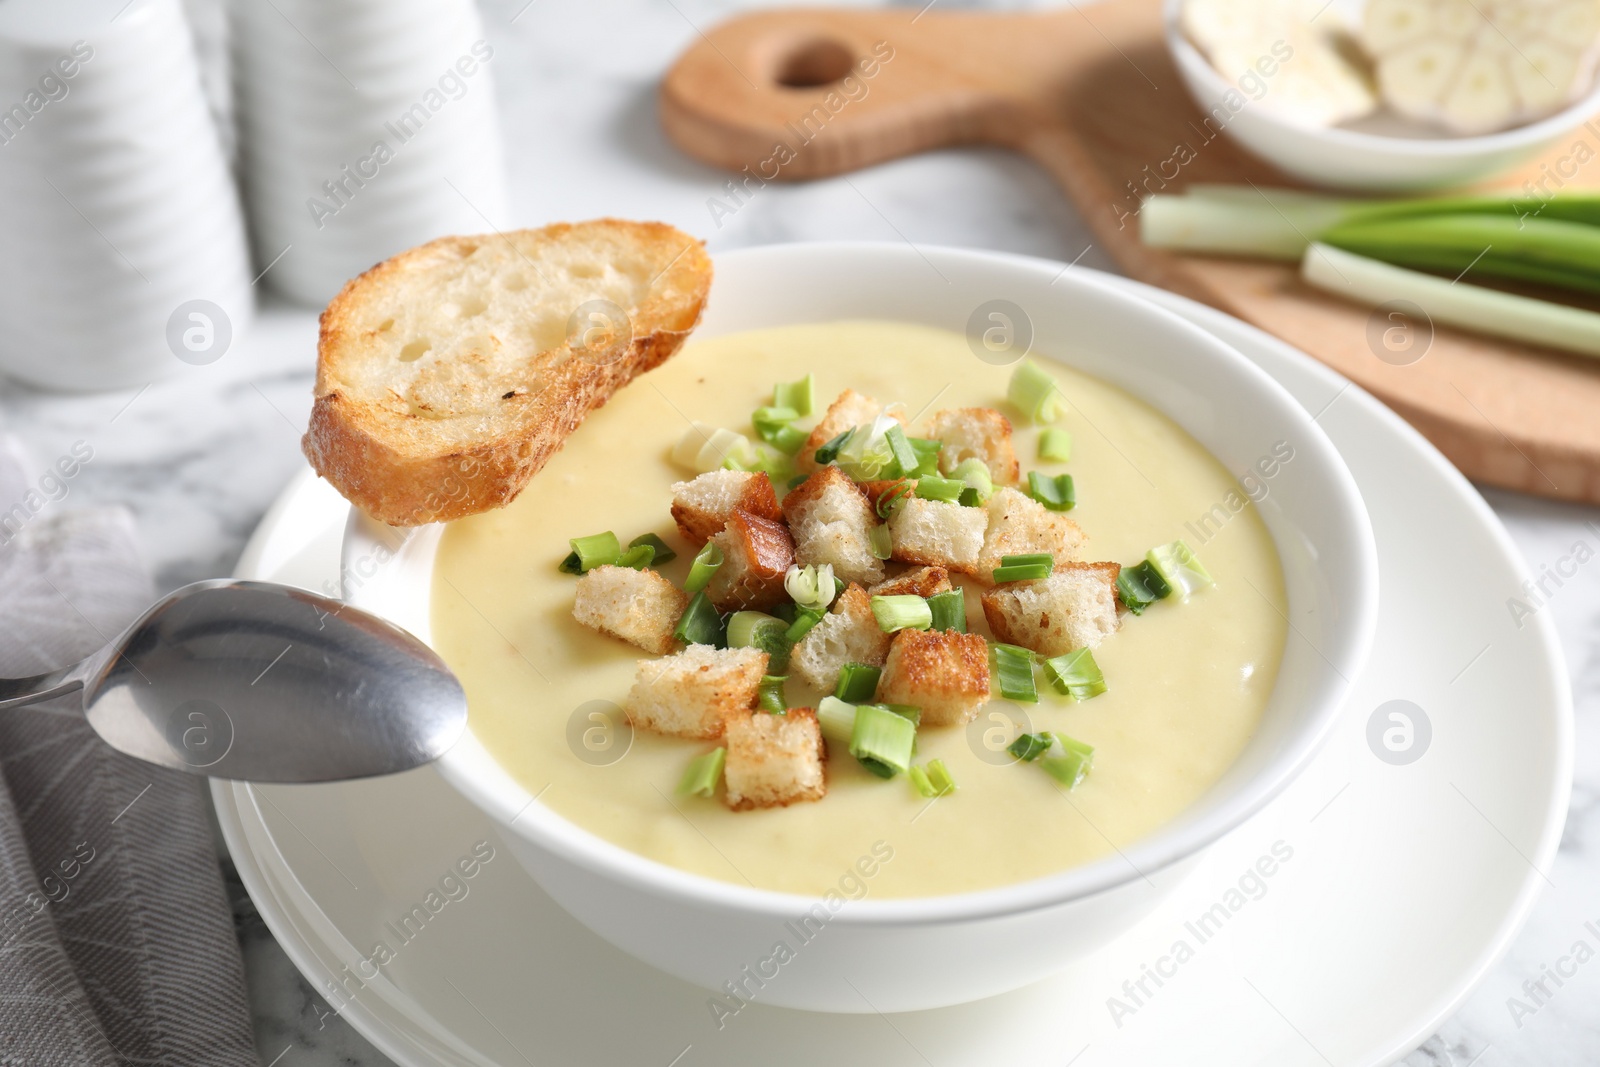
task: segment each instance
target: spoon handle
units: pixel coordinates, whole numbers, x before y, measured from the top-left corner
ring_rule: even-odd
[[[32,704],[78,691],[83,688],[82,664],[78,663],[55,671],[24,678],[0,678],[0,710]]]

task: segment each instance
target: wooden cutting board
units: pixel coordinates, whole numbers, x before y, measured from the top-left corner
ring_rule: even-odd
[[[754,190],[764,180],[798,180],[833,175],[931,148],[977,143],[1004,145],[1033,157],[1054,176],[1087,220],[1097,241],[1132,276],[1205,302],[1265,329],[1338,370],[1394,407],[1474,480],[1548,496],[1600,504],[1600,363],[1438,327],[1424,356],[1406,366],[1379,358],[1369,336],[1373,311],[1309,290],[1291,265],[1171,254],[1141,245],[1134,214],[1145,191],[1178,192],[1189,182],[1298,184],[1221,136],[1209,140],[1163,44],[1159,0],[1111,0],[1087,8],[1008,14],[899,9],[873,11],[775,10],[738,17],[705,32],[668,73],[661,90],[661,118],[670,136],[689,154],[739,173],[734,179]],[[1599,160],[1580,170],[1576,182],[1600,184]],[[1600,136],[1583,129],[1570,137],[1600,151]],[[1541,161],[1499,182],[1517,188]]]

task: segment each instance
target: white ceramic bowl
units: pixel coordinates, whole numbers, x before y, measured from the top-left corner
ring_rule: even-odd
[[[1262,107],[1247,103],[1229,118],[1224,130],[1243,147],[1294,177],[1314,185],[1363,192],[1419,192],[1467,184],[1504,172],[1555,145],[1600,111],[1600,82],[1599,78],[1589,93],[1562,111],[1531,124],[1491,134],[1475,136],[1440,136],[1417,126],[1415,136],[1391,136],[1348,129],[1302,125]],[[1182,0],[1165,0],[1164,20],[1167,45],[1187,89],[1203,112],[1230,115],[1224,96],[1239,91],[1220,75],[1183,33],[1178,23]]]
[[[1187,862],[1270,800],[1305,766],[1329,729],[1365,658],[1377,616],[1377,564],[1369,521],[1357,487],[1325,434],[1287,392],[1233,349],[1168,312],[1116,289],[1091,271],[1021,257],[893,244],[818,244],[758,248],[721,256],[701,337],[783,324],[866,318],[901,320],[963,332],[974,309],[998,296],[1024,308],[1035,330],[1034,350],[1129,389],[1180,423],[1232,471],[1246,471],[1279,440],[1292,443],[1296,461],[1282,468],[1260,510],[1281,556],[1293,627],[1263,722],[1239,760],[1203,798],[1171,824],[1109,858],[1033,881],[973,893],[916,899],[860,899],[830,913],[818,899],[759,890],[689,874],[623,850],[572,824],[534,799],[469,732],[438,766],[447,780],[496,821],[510,848],[549,894],[599,935],[642,960],[714,991],[741,980],[809,909],[825,908],[826,927],[754,995],[760,1003],[841,1012],[916,1010],[976,999],[1031,983],[1136,923],[1186,872]],[[431,570],[442,527],[424,527],[394,552],[395,532],[356,515],[346,533],[346,597],[428,638]]]

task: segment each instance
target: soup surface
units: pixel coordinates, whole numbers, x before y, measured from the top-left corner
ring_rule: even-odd
[[[643,651],[575,623],[571,614],[576,579],[557,570],[572,537],[613,529],[623,540],[654,530],[680,553],[662,572],[680,585],[692,555],[669,517],[670,484],[691,477],[667,455],[692,420],[749,432],[749,412],[770,400],[772,384],[814,373],[819,410],[846,386],[917,413],[972,405],[1002,409],[1010,369],[978,361],[961,335],[902,323],[845,322],[778,328],[695,342],[595,411],[510,507],[452,523],[441,541],[433,588],[433,642],[466,685],[475,735],[539,801],[579,825],[629,850],[681,869],[736,883],[810,895],[837,888],[861,857],[893,849],[870,880],[874,897],[924,896],[987,888],[1046,875],[1125,848],[1178,814],[1223,774],[1253,734],[1270,694],[1285,639],[1285,596],[1274,544],[1252,505],[1201,525],[1201,516],[1230,513],[1245,497],[1234,477],[1177,425],[1122,390],[1043,358],[1069,402],[1059,422],[1074,438],[1069,464],[1038,461],[1038,429],[1017,424],[1016,447],[1024,468],[1074,474],[1078,503],[1072,515],[1089,536],[1085,559],[1137,563],[1150,547],[1185,538],[1217,581],[1184,604],[1171,597],[1124,621],[1094,652],[1110,690],[1078,705],[1042,685],[1039,704],[990,703],[971,727],[919,730],[917,760],[943,759],[959,791],[929,802],[902,777],[881,781],[833,745],[823,801],[734,813],[717,800],[674,793],[687,762],[713,744],[630,731],[619,709]],[[1093,771],[1069,794],[1036,765],[1013,763],[1003,754],[1020,713],[1034,730],[1057,730],[1095,746]],[[975,585],[968,581],[969,620],[985,634]]]

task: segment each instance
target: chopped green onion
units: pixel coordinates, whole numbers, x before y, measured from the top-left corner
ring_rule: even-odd
[[[870,425],[859,426],[852,430],[837,454],[836,463],[857,481],[874,480],[885,476],[898,466],[888,439],[889,430],[899,427],[898,421],[887,415],[878,415]]]
[[[893,549],[891,532],[887,524],[880,524],[869,528],[869,547],[874,557],[881,560],[886,560],[891,557]]]
[[[971,486],[966,486],[961,491],[956,502],[962,507],[973,507],[980,506],[983,502],[983,497],[977,489]]]
[[[787,675],[767,675],[762,678],[758,688],[757,707],[774,715],[784,713],[788,707],[784,691],[784,684],[787,679]]]
[[[608,531],[604,533],[571,539],[569,543],[573,553],[577,558],[577,573],[582,573],[599,566],[616,564],[622,553],[620,542],[614,533]],[[570,561],[570,557],[563,562],[563,570]]]
[[[916,451],[912,447],[902,427],[897,423],[887,429],[885,437],[891,453],[898,477],[914,476],[920,464],[920,459]]]
[[[784,582],[785,590],[798,607],[820,612],[828,608],[837,595],[837,585],[831,564],[801,566],[792,564],[786,573]]]
[[[759,432],[763,426],[775,426],[786,425],[800,417],[800,413],[793,408],[782,406],[764,406],[756,409],[752,416],[752,423]]]
[[[1021,761],[1030,762],[1036,759],[1047,751],[1051,746],[1051,737],[1048,733],[1032,734],[1026,732],[1019,735],[1007,748],[1008,752]]]
[[[1043,665],[1046,679],[1059,694],[1071,696],[1076,701],[1086,700],[1106,692],[1108,687],[1089,647],[1083,647],[1061,656],[1045,659]]]
[[[1054,378],[1030,359],[1025,359],[1014,369],[1008,386],[1007,399],[1034,423],[1049,423],[1055,421],[1059,414],[1057,384]]]
[[[834,462],[843,446],[852,433],[854,429],[845,431],[818,448],[814,454],[814,460],[817,465],[824,466]]]
[[[1048,553],[1031,553],[1002,556],[1001,566],[993,571],[992,580],[996,583],[1015,581],[1038,580],[1049,577],[1054,568],[1053,556]]]
[[[786,636],[791,645],[797,643],[827,614],[821,610],[801,607],[796,610],[796,618],[787,631]]]
[[[671,454],[673,460],[700,473],[704,473],[731,465],[735,469],[743,469],[755,459],[755,449],[747,437],[733,431],[695,422],[674,447]]]
[[[761,440],[786,456],[794,456],[810,434],[791,425],[794,420],[799,417],[799,413],[793,408],[775,406],[758,408],[752,415],[752,424]]]
[[[652,564],[660,566],[668,563],[677,558],[677,553],[657,535],[653,533],[645,533],[635,538],[629,542],[629,548],[636,548],[648,544],[653,550]]]
[[[708,798],[713,796],[723,773],[726,755],[726,747],[720,747],[698,757],[690,762],[678,786],[678,793],[686,795],[695,795]]]
[[[1068,431],[1053,427],[1047,427],[1040,433],[1038,455],[1041,460],[1059,462],[1067,462],[1071,459],[1072,437]]]
[[[790,645],[786,636],[789,626],[781,620],[762,612],[744,610],[733,613],[728,619],[726,631],[726,643],[729,648],[751,647],[766,652],[769,657],[768,670],[775,674],[780,674],[787,670],[790,652]]]
[[[909,768],[907,772],[908,777],[917,791],[922,797],[930,799],[954,792],[956,787],[954,782],[942,760],[934,758],[924,766],[914,766]]]
[[[759,408],[752,414],[752,423],[759,438],[783,454],[791,456],[797,453],[809,435],[804,431],[790,425],[801,414],[792,407],[773,406]]]
[[[771,445],[763,443],[758,445],[751,445],[747,453],[740,457],[729,456],[723,463],[725,469],[766,473],[775,484],[784,482],[794,474],[795,468],[793,458]]]
[[[943,443],[936,439],[908,438],[909,443],[918,456],[918,466],[914,473],[915,477],[935,476],[939,474],[938,461],[943,449]]]
[[[859,706],[856,710],[849,746],[850,753],[858,759],[867,770],[885,779],[907,770],[910,765],[917,726],[911,720],[879,706],[868,704]]]
[[[673,636],[685,644],[702,644],[722,647],[724,640],[722,617],[711,604],[705,593],[701,591],[696,593],[680,617],[673,631]]]
[[[816,714],[823,737],[830,744],[849,746],[857,713],[856,707],[832,696],[824,696],[817,705]]]
[[[1146,560],[1133,566],[1121,568],[1116,584],[1117,593],[1124,604],[1134,615],[1139,615],[1152,603],[1170,595],[1173,589],[1153,566]]]
[[[1001,696],[1009,700],[1035,703],[1039,700],[1033,670],[1034,655],[1031,650],[1008,644],[992,643],[990,649],[995,671],[995,676]]]
[[[908,719],[914,724],[920,725],[921,709],[917,706],[898,704],[881,703],[874,706],[886,709],[895,714]]]
[[[930,630],[967,632],[966,608],[964,592],[958,587],[926,598],[931,614]]]
[[[932,622],[932,613],[925,598],[913,595],[871,596],[871,609],[882,631],[892,633],[904,629],[929,629]]]
[[[903,503],[904,498],[912,494],[916,483],[906,480],[897,480],[886,489],[880,492],[875,502],[875,511],[880,519],[888,519]]]
[[[1214,580],[1199,561],[1186,542],[1180,540],[1151,549],[1146,558],[1150,565],[1182,600],[1187,600],[1192,593],[1215,585]]]
[[[773,406],[790,408],[797,412],[799,418],[810,415],[814,407],[814,376],[808,373],[804,378],[792,383],[779,383],[774,386]]]
[[[558,565],[558,569],[561,573],[577,575],[582,573],[580,557],[576,551],[571,551]]]
[[[1053,476],[1044,475],[1037,471],[1029,471],[1028,476],[1028,495],[1041,503],[1048,509],[1054,511],[1069,511],[1075,506],[1075,489],[1072,475],[1066,474]]]
[[[617,561],[617,566],[641,570],[647,568],[654,559],[655,548],[648,544],[642,544],[629,548],[620,555]]]
[[[974,456],[960,462],[950,473],[949,477],[964,482],[967,487],[975,491],[976,498],[974,503],[981,503],[993,493],[994,487],[992,477],[987,464]],[[967,493],[963,491],[960,502],[967,506]]]
[[[881,669],[875,666],[852,662],[844,665],[839,674],[835,695],[839,699],[852,704],[859,704],[872,701],[881,675]]]
[[[958,502],[961,490],[967,487],[963,481],[932,476],[925,476],[918,479],[916,486],[916,495],[921,498],[952,503]]]
[[[1039,759],[1040,767],[1070,790],[1082,781],[1091,768],[1094,748],[1060,733],[1053,733],[1049,735],[1052,743],[1047,753]]]
[[[722,550],[713,542],[707,542],[694,557],[690,570],[683,587],[685,592],[695,593],[705,588],[716,571],[724,562]]]

